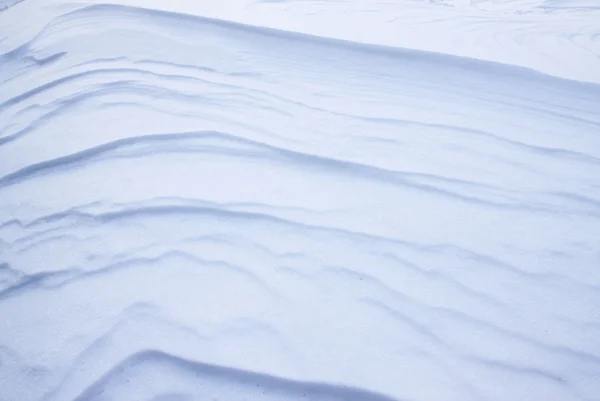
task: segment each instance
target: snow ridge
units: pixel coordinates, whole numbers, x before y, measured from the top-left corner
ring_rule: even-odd
[[[600,235],[600,86],[547,75],[521,67],[428,52],[354,42],[126,5],[41,7],[46,23],[0,32],[0,338],[0,393],[3,401],[260,399],[264,400],[597,400],[600,393]],[[23,2],[0,13],[0,22],[22,11]]]

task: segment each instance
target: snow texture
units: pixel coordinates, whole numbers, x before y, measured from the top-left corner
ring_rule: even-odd
[[[0,0],[0,401],[383,400],[497,400],[600,401],[600,7],[592,0],[312,1],[122,1],[100,5],[90,1]]]

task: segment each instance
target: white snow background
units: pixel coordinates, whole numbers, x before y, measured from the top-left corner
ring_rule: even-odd
[[[453,401],[485,400],[600,401],[600,4],[595,0],[353,0],[349,1],[269,0],[130,0],[116,1],[0,0],[0,401],[385,400]]]

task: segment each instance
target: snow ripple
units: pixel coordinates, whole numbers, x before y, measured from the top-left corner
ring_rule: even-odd
[[[45,27],[3,44],[0,65],[0,393],[3,401],[259,399],[372,400],[597,400],[600,393],[600,189],[600,86],[547,76],[527,69],[439,54],[346,42],[205,18],[125,6],[105,5],[44,10],[53,16]]]

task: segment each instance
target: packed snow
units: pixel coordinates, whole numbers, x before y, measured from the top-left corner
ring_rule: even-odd
[[[116,1],[0,0],[0,401],[364,400],[369,401],[600,400],[600,6],[593,0],[339,0]]]

